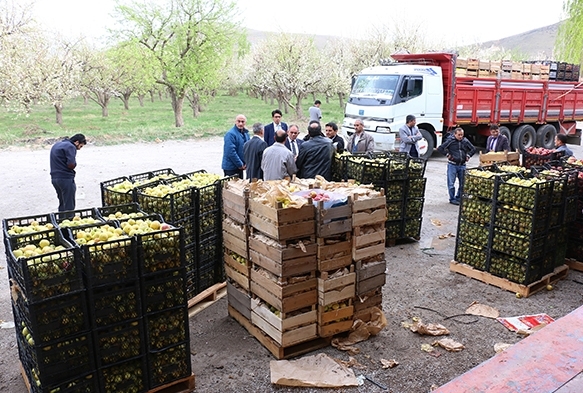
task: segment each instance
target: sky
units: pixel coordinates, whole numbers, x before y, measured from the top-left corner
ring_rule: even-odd
[[[363,38],[373,31],[391,26],[418,28],[425,37],[450,44],[468,44],[499,39],[556,23],[563,19],[563,0],[546,0],[540,3],[529,0],[493,0],[481,1],[459,0],[360,0],[353,2],[349,0],[290,0],[286,1],[270,0],[237,0],[242,26],[256,30]],[[111,16],[117,0],[36,0],[34,15],[48,30],[56,30],[68,36],[82,34],[86,37],[96,39],[106,36],[107,29],[115,26]]]

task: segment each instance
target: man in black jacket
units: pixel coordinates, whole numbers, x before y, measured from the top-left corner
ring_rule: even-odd
[[[449,202],[455,205],[459,205],[463,186],[466,163],[475,152],[475,148],[468,139],[464,137],[464,132],[462,128],[456,128],[454,132],[454,138],[447,138],[438,149],[441,154],[446,155],[448,159],[447,178],[449,197]],[[455,185],[456,176],[458,180],[458,189],[456,194]]]
[[[308,131],[310,136],[309,140],[303,143],[298,156],[296,160],[296,164],[298,169],[297,176],[300,178],[315,178],[316,175],[320,175],[327,180],[331,180],[331,171],[332,159],[335,149],[330,139],[322,135],[321,126],[318,121],[311,121],[308,127]]]

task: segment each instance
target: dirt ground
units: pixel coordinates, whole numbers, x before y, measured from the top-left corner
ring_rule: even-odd
[[[386,248],[387,282],[383,289],[383,308],[389,325],[377,336],[357,345],[361,352],[354,357],[365,369],[354,369],[357,375],[364,374],[389,387],[390,392],[415,393],[429,392],[432,386],[439,386],[495,355],[494,343],[517,343],[522,337],[509,331],[495,320],[466,316],[445,319],[450,316],[461,314],[474,301],[489,305],[499,310],[502,317],[545,312],[556,320],[583,304],[583,273],[571,272],[567,278],[557,283],[552,291],[545,291],[528,298],[518,299],[513,294],[449,271],[449,262],[453,258],[455,238],[439,240],[438,235],[456,232],[458,207],[448,203],[445,176],[446,160],[435,153],[428,165],[426,175],[428,179],[421,240]],[[224,298],[190,319],[192,363],[198,392],[316,392],[321,390],[284,388],[271,385],[269,363],[274,357],[227,313],[227,302]],[[100,147],[88,145],[79,152],[77,177],[78,193],[77,208],[101,206],[99,183],[120,176],[169,167],[180,173],[201,169],[220,174],[222,139],[211,139]],[[1,185],[0,218],[41,214],[56,210],[57,202],[48,171],[49,146],[43,147],[20,147],[0,151]],[[7,275],[4,271],[0,284],[0,347],[0,392],[20,393],[27,392],[20,373],[10,302]],[[412,317],[419,317],[426,322],[443,323],[451,332],[451,338],[465,345],[463,352],[451,353],[437,348],[438,358],[421,351],[421,345],[433,342],[435,338],[417,335],[400,326],[403,321],[410,321]],[[361,387],[337,390],[341,392],[374,392],[382,390],[366,381]],[[329,347],[319,351],[343,360],[348,360],[348,354]],[[400,364],[392,369],[381,369],[380,358],[397,360]],[[0,269],[5,270],[6,263],[3,248],[0,259]],[[577,157],[583,157],[583,149],[577,146],[573,149]],[[432,218],[441,221],[439,228],[431,223]],[[470,165],[477,166],[477,158],[472,158]]]

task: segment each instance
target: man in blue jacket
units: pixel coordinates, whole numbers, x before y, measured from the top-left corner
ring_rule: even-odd
[[[243,172],[246,168],[246,165],[244,161],[244,153],[243,146],[249,139],[249,131],[245,128],[246,122],[246,117],[240,113],[236,118],[235,125],[224,135],[224,145],[222,163],[222,167],[225,176],[237,175],[239,178],[243,179]]]
[[[75,202],[76,186],[75,181],[76,155],[77,151],[81,149],[86,143],[86,137],[82,134],[77,134],[69,138],[61,141],[54,144],[50,152],[50,172],[52,184],[56,191],[59,202],[58,212],[73,210],[75,209]]]
[[[463,186],[466,163],[475,152],[475,148],[468,139],[464,137],[464,132],[462,128],[456,128],[454,132],[454,138],[447,138],[438,149],[441,154],[446,155],[448,159],[447,180],[449,195],[449,202],[455,205],[459,205]],[[456,194],[455,185],[456,176],[458,180],[458,189]]]

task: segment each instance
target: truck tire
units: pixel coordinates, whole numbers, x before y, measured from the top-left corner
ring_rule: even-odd
[[[512,139],[511,137],[511,133],[509,128],[505,126],[500,126],[499,129],[500,135],[505,135],[509,142],[509,144]]]
[[[435,148],[435,142],[433,134],[431,132],[424,129],[419,129],[423,137],[427,140],[428,146],[427,151],[424,155],[420,157],[426,160],[430,158]]]
[[[557,130],[553,125],[549,124],[544,124],[538,128],[537,133],[536,131],[537,137],[537,146],[546,148],[547,149],[553,149],[555,146],[554,141],[557,134]]]
[[[527,124],[523,124],[515,129],[512,135],[512,149],[517,150],[522,154],[528,148],[536,145],[536,134],[535,130],[532,126]]]

